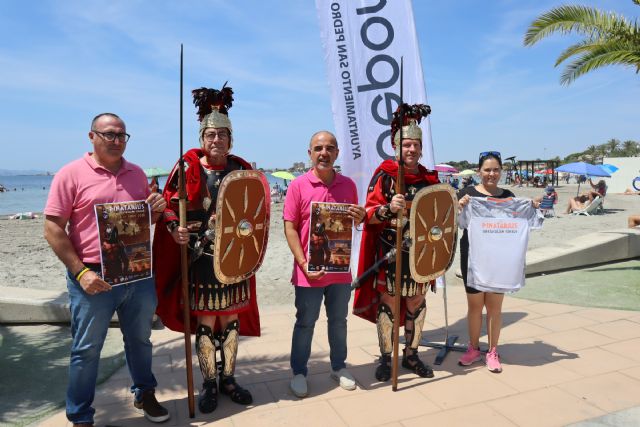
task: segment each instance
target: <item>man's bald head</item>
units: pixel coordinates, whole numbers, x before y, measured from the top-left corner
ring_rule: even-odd
[[[313,134],[310,140],[309,146],[310,150],[314,142],[319,139],[324,139],[328,141],[330,140],[333,141],[334,146],[337,148],[337,142],[336,138],[331,132],[324,130],[317,132]]]
[[[335,136],[331,132],[325,131],[318,131],[311,138],[308,152],[313,168],[317,171],[333,171],[333,165],[339,153],[339,150]]]

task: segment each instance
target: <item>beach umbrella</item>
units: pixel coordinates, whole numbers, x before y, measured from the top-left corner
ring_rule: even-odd
[[[570,163],[557,167],[556,170],[562,172],[566,172],[581,175],[595,176],[602,177],[610,177],[610,173],[604,170],[600,166],[582,162],[576,162]]]
[[[471,176],[476,174],[476,171],[469,169],[467,169],[453,175],[462,176]]]
[[[600,167],[601,168],[610,174],[612,174],[616,172],[619,168],[617,166],[610,164],[602,164],[604,165],[599,165]]]
[[[575,163],[570,163],[557,167],[556,171],[588,176],[607,177],[611,177],[610,173],[606,171],[599,166],[583,162],[573,162]],[[579,194],[580,182],[578,184],[578,190],[577,194]]]
[[[144,172],[147,177],[148,178],[164,176],[168,176],[171,172],[161,167],[150,167],[152,168],[147,168],[143,169]]]
[[[442,173],[457,173],[458,171],[456,168],[447,164],[438,164],[435,166],[435,170]]]
[[[294,175],[287,171],[278,171],[271,173],[272,176],[286,180],[292,180],[296,178]]]

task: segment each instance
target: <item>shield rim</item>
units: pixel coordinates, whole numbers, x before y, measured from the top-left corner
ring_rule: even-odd
[[[453,203],[453,225],[454,229],[453,234],[452,250],[449,259],[445,268],[437,271],[428,275],[421,275],[416,272],[415,264],[417,247],[412,243],[409,252],[409,265],[412,278],[419,283],[425,283],[444,275],[451,266],[454,260],[457,248],[458,236],[458,227],[457,223],[458,211],[457,207],[458,203],[457,195],[452,187],[449,184],[441,183],[426,187],[417,192],[412,201],[412,209],[410,211],[410,236],[411,242],[416,242],[416,228],[414,225],[416,220],[417,210],[413,209],[423,197],[431,193],[444,191],[451,196]]]
[[[215,275],[220,282],[227,285],[237,283],[247,279],[254,275],[261,266],[265,255],[268,241],[270,224],[270,214],[271,202],[268,182],[265,176],[262,172],[254,170],[234,170],[227,174],[222,180],[216,201],[216,207],[222,206],[226,189],[232,182],[244,179],[257,180],[262,184],[265,200],[265,215],[264,236],[259,257],[254,268],[247,272],[236,276],[228,276],[221,271],[221,261],[220,259],[222,235],[222,222],[216,220],[214,228],[215,234],[213,263]]]

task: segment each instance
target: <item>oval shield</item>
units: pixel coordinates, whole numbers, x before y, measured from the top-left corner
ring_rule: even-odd
[[[213,263],[216,276],[223,283],[228,284],[237,283],[250,277],[255,274],[262,262],[267,246],[270,215],[270,196],[269,187],[265,176],[260,172],[252,170],[240,170],[231,172],[222,180],[218,194],[216,207],[215,234]]]
[[[437,184],[423,188],[417,193],[412,202],[410,214],[410,235],[412,243],[410,250],[409,264],[412,277],[417,282],[424,283],[443,275],[453,262],[457,241],[457,217],[458,207],[456,194],[451,186],[447,184]]]

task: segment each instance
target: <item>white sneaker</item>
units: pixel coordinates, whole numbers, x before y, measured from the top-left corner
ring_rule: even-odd
[[[339,383],[340,387],[346,390],[356,390],[356,384],[355,380],[351,374],[346,368],[343,368],[338,371],[331,371],[331,377]]]
[[[298,397],[301,398],[308,396],[308,390],[306,378],[303,374],[296,374],[290,382],[290,388],[293,394]]]

